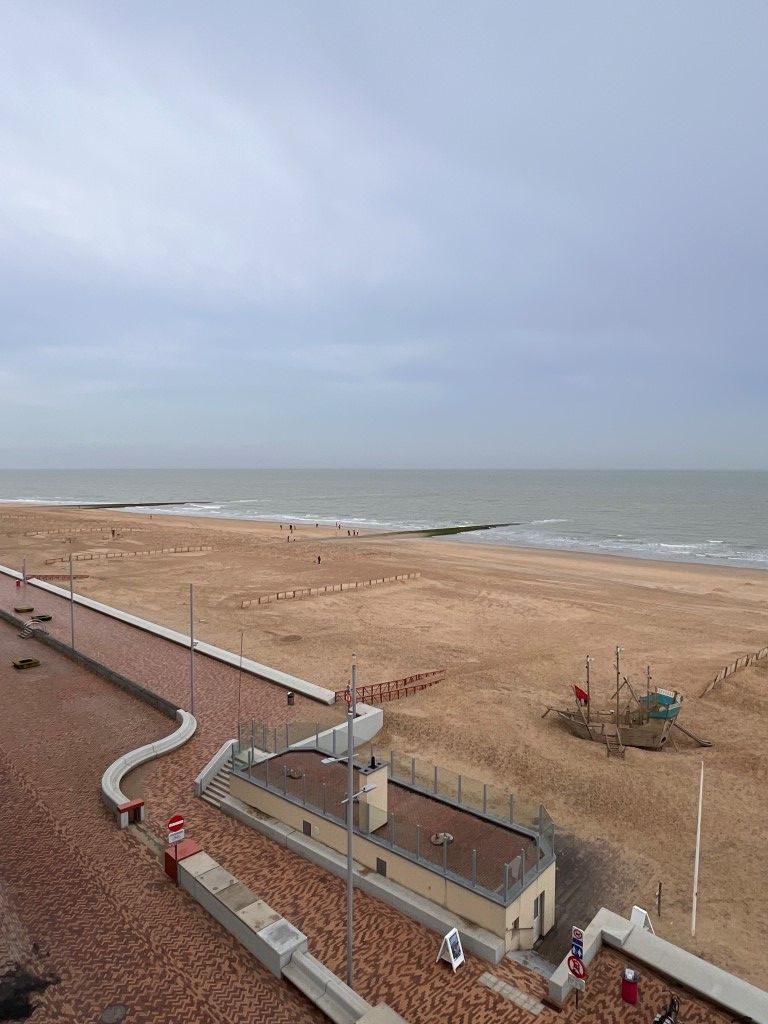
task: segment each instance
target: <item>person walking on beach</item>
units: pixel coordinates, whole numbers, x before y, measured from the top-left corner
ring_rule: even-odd
[[[318,555],[317,558],[317,564],[320,565],[321,563],[321,556]]]

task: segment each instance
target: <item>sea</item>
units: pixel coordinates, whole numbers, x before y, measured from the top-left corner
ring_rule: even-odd
[[[768,471],[392,470],[154,469],[51,470],[0,470],[0,502],[47,504],[120,503],[137,512],[233,519],[342,524],[347,528],[395,531],[496,524],[492,530],[463,533],[450,538],[458,542],[588,552],[611,555],[768,569]]]

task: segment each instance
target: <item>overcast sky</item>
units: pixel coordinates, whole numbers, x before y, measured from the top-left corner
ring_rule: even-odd
[[[410,2],[148,2],[0,1],[0,384],[0,466],[271,466],[768,467],[768,202],[768,4],[763,0]]]

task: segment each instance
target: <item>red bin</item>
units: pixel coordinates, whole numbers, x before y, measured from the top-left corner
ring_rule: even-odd
[[[629,968],[625,968],[623,972],[621,986],[621,995],[624,1002],[630,1004],[637,1004],[638,998],[638,984],[639,976],[636,970]]]

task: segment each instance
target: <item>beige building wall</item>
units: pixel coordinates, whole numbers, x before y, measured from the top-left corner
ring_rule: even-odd
[[[388,823],[388,765],[384,764],[376,770],[368,772],[362,780],[365,785],[375,785],[375,789],[369,793],[361,795],[358,800],[359,808],[359,823],[361,831],[372,833]]]
[[[534,930],[534,900],[544,895],[540,932],[542,936],[554,925],[555,909],[555,864],[550,865],[509,907],[504,907],[386,848],[381,847],[356,833],[353,840],[353,855],[356,861],[373,871],[377,871],[377,859],[385,862],[387,878],[425,897],[504,939],[507,950],[531,948],[536,938]],[[345,826],[333,823],[305,808],[233,774],[230,781],[230,795],[301,832],[305,821],[310,822],[312,838],[340,853],[346,854],[347,835]]]

